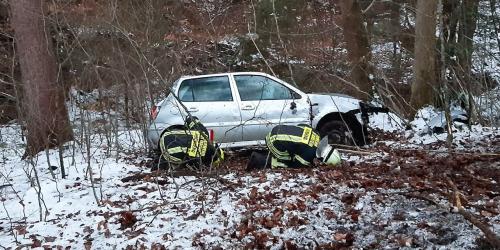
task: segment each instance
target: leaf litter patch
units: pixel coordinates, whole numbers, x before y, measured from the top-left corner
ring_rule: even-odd
[[[335,168],[321,166],[311,169],[263,171],[248,173],[244,171],[248,155],[244,153],[229,154],[223,166],[212,173],[193,174],[185,173],[176,175],[165,172],[153,172],[145,167],[148,163],[137,152],[110,159],[102,148],[94,148],[94,166],[102,166],[102,175],[95,175],[99,188],[100,206],[94,201],[89,180],[85,178],[85,157],[76,156],[76,166],[70,168],[68,179],[58,181],[59,195],[48,169],[40,169],[41,182],[49,214],[44,222],[38,221],[36,194],[29,185],[22,169],[15,167],[23,164],[10,155],[6,156],[10,181],[17,184],[16,191],[24,200],[27,218],[23,219],[22,208],[15,192],[8,188],[1,189],[3,202],[10,213],[11,221],[1,212],[0,241],[2,246],[12,247],[23,246],[65,248],[69,246],[80,248],[169,248],[252,248],[291,249],[312,248],[335,249],[346,247],[363,248],[401,247],[436,248],[472,248],[488,245],[481,231],[456,211],[456,198],[446,178],[458,187],[461,205],[498,235],[500,231],[499,203],[500,159],[493,152],[499,152],[498,139],[490,133],[483,140],[472,137],[462,148],[449,153],[442,142],[433,142],[423,145],[408,143],[404,135],[391,135],[369,147],[358,149],[358,153],[345,153],[343,165]],[[57,151],[50,151],[51,162],[57,162]],[[467,153],[455,153],[468,148]],[[42,155],[39,166],[44,167]],[[17,244],[12,234],[17,234]]]

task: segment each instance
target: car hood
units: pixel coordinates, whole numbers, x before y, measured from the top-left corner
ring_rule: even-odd
[[[350,96],[341,94],[329,93],[311,93],[307,94],[312,104],[317,104],[317,106],[313,106],[321,110],[327,107],[338,110],[340,112],[347,112],[352,110],[359,109],[360,100]]]

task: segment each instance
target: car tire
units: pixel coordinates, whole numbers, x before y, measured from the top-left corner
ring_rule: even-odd
[[[354,145],[355,145],[354,137],[350,131],[347,124],[345,122],[337,120],[331,120],[333,121],[328,121],[323,124],[318,130],[318,131],[322,139],[325,136],[329,136],[329,144]]]

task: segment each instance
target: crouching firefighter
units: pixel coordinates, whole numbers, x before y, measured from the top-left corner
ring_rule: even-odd
[[[160,168],[166,168],[166,167],[175,169],[181,167],[189,166],[198,169],[203,165],[206,166],[217,166],[224,158],[224,152],[218,146],[216,147],[209,139],[208,131],[195,116],[187,118],[184,126],[171,129],[167,129],[161,134],[159,144],[161,152],[160,161]]]
[[[315,158],[329,165],[338,165],[341,161],[339,152],[328,143],[328,137],[324,137],[321,141],[319,134],[313,130],[310,126],[306,125],[288,126],[290,125],[278,125],[266,136],[266,145],[268,150],[268,154],[253,152],[247,166],[247,172],[254,169],[273,168],[293,168],[308,167],[312,166]]]

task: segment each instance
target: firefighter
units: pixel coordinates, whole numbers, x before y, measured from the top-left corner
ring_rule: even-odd
[[[260,169],[268,167],[275,168],[290,168],[309,167],[312,165],[315,158],[319,159],[329,165],[337,165],[341,161],[339,153],[335,148],[328,144],[328,136],[320,140],[319,134],[313,130],[310,126],[301,124],[296,126],[283,125],[279,125],[273,128],[266,138],[266,145],[269,152],[265,154],[255,152],[251,155],[250,160],[247,166],[247,170]]]
[[[219,147],[215,147],[209,139],[208,131],[195,116],[186,119],[185,125],[181,127],[175,127],[171,129],[167,129],[161,134],[159,143],[161,152],[160,161],[160,165],[166,165],[169,167],[181,167],[187,165],[198,168],[202,165],[209,166],[217,166],[224,158],[224,152]]]

